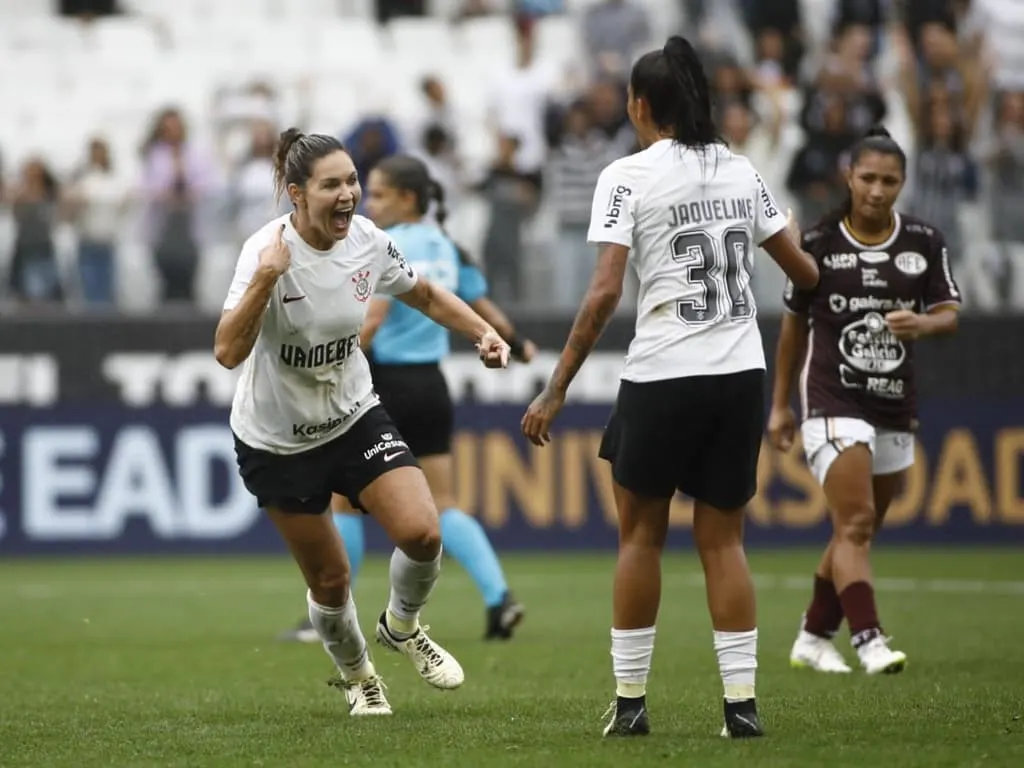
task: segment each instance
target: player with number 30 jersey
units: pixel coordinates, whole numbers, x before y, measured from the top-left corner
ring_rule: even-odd
[[[694,537],[704,566],[724,695],[725,737],[761,736],[754,693],[757,647],[755,600],[742,545],[742,510],[755,493],[758,460],[764,424],[764,356],[750,284],[756,246],[763,246],[795,283],[812,288],[819,276],[814,260],[800,249],[771,194],[748,160],[730,151],[715,133],[706,74],[691,44],[675,36],[663,48],[639,58],[630,76],[629,113],[644,151],[616,161],[602,172],[596,189],[588,240],[599,248],[596,271],[556,370],[523,419],[523,432],[536,444],[543,445],[569,386],[617,304],[626,267],[634,268],[640,284],[635,336],[626,357],[619,394],[600,447],[600,456],[611,463],[619,525],[619,556],[613,600],[612,658],[617,690],[605,736],[629,736],[649,733],[645,696],[660,595],[660,552],[667,533],[670,501],[678,490],[694,499]]]
[[[614,243],[630,248],[630,262],[640,282],[636,334],[629,347],[622,378],[633,383],[684,377],[727,374],[765,367],[765,357],[756,318],[756,306],[750,286],[756,248],[786,227],[787,220],[749,160],[716,143],[704,155],[683,151],[667,137],[636,154],[615,161],[601,173],[595,193],[588,237],[590,243]]]

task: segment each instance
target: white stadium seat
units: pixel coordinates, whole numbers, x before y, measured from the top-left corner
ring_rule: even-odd
[[[452,26],[447,20],[427,17],[399,17],[389,21],[384,30],[393,48],[407,55],[414,55],[427,62],[437,56],[448,56],[453,44]]]

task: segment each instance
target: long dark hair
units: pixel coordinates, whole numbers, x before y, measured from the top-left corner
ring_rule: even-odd
[[[447,209],[445,205],[445,193],[443,187],[431,177],[427,166],[420,160],[409,155],[393,155],[377,163],[374,169],[386,177],[390,186],[398,190],[412,192],[415,198],[417,211],[422,215],[426,214],[432,201],[436,203],[435,218],[442,229],[447,216]]]
[[[716,130],[712,114],[711,91],[708,79],[698,54],[689,41],[680,36],[671,36],[661,50],[651,51],[640,58],[632,68],[630,83],[634,97],[643,97],[650,107],[652,119],[659,128],[670,129],[674,140],[684,146],[701,149],[724,142]]]
[[[848,162],[851,169],[857,164],[862,156],[868,152],[873,152],[883,155],[897,157],[904,177],[907,171],[907,158],[904,151],[883,125],[877,125],[869,129],[865,135],[852,146],[848,152]],[[839,206],[824,216],[819,225],[837,225],[850,215],[852,208],[852,195],[848,187],[844,200]]]

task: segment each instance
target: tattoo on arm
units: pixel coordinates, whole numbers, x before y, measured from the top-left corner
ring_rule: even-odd
[[[616,308],[618,300],[618,296],[590,296],[581,308],[576,317],[568,340],[560,356],[559,361],[549,383],[549,389],[565,392],[599,339]]]

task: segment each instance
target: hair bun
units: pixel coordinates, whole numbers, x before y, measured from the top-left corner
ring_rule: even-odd
[[[693,51],[693,47],[685,38],[679,35],[674,35],[668,38],[662,50],[663,54],[668,56],[675,55],[686,55]]]
[[[877,137],[882,138],[892,139],[891,134],[883,125],[879,124],[870,128],[865,135],[865,138]]]

